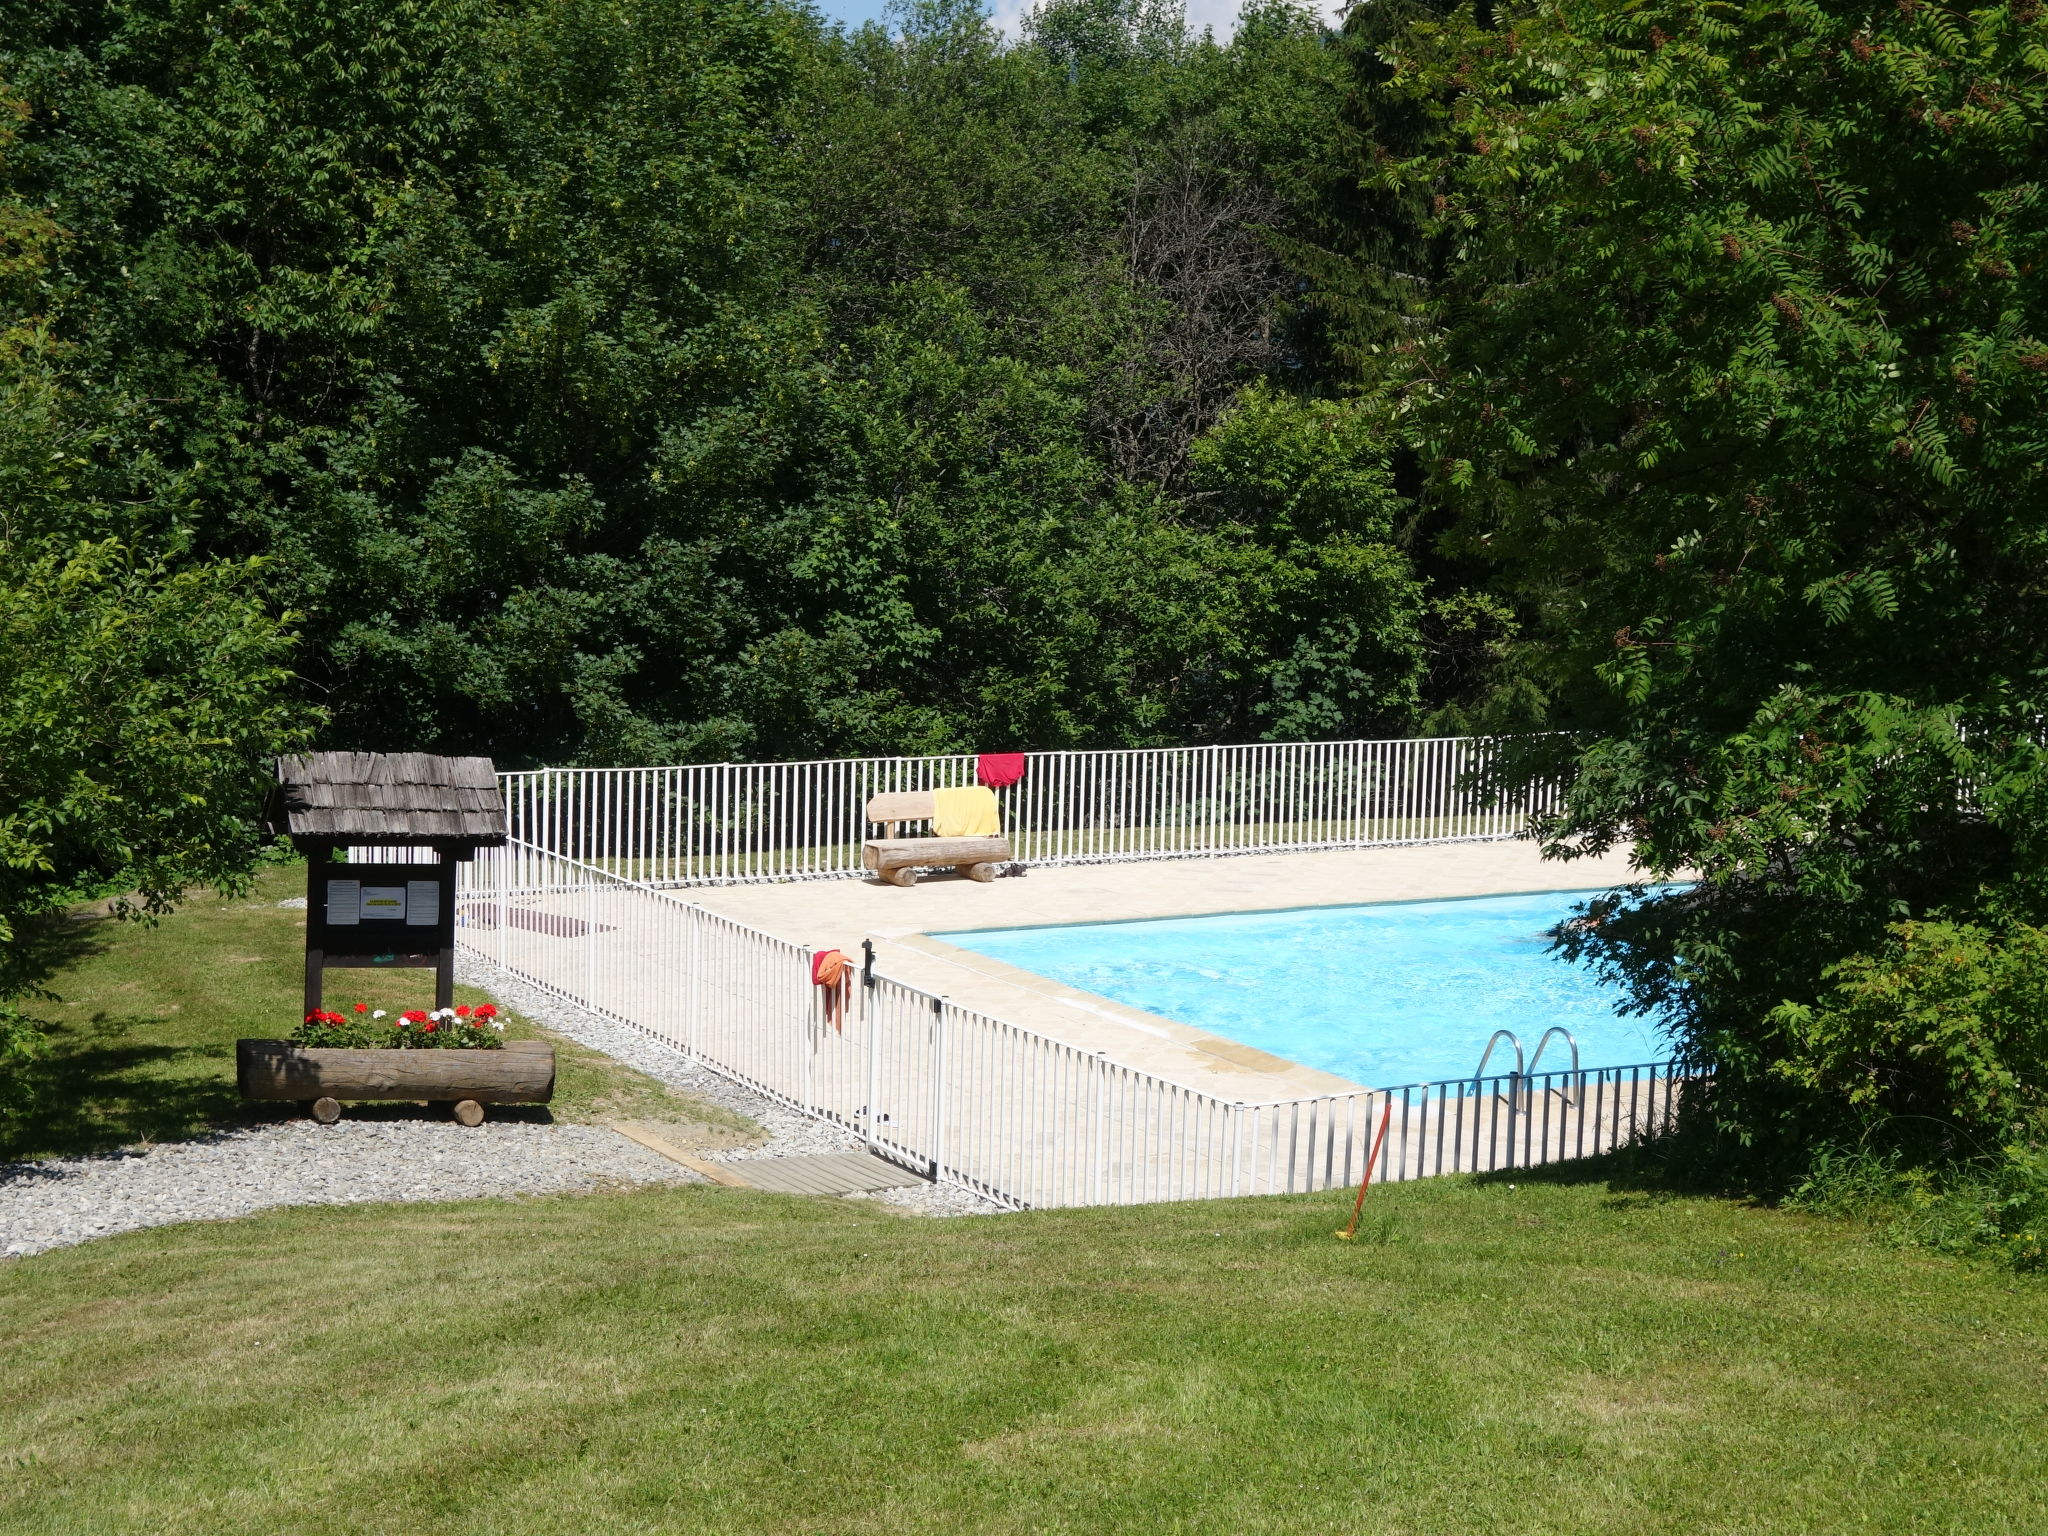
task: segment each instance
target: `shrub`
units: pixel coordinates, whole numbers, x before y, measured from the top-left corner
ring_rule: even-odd
[[[1813,1005],[1785,1002],[1770,1017],[1783,1034],[1776,1074],[1803,1089],[1909,1133],[1909,1141],[1933,1137],[1961,1153],[2030,1136],[2048,1113],[2048,931],[2018,923],[1998,927],[1927,920],[1895,924],[1886,950],[1845,959],[1825,971],[1828,988]]]
[[[1897,1150],[1882,1154],[1865,1147],[1826,1145],[1817,1151],[1809,1171],[1786,1198],[1787,1208],[1873,1222],[1890,1241],[1958,1255],[1984,1256],[2021,1271],[2048,1268],[2048,1149],[2014,1144],[1989,1157],[1937,1165],[1908,1165]]]

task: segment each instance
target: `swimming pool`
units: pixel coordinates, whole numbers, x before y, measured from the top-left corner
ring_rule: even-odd
[[[1532,1052],[1545,1028],[1561,1024],[1577,1038],[1584,1068],[1660,1061],[1669,1051],[1655,1024],[1615,1014],[1616,995],[1587,969],[1550,954],[1551,932],[1592,890],[1038,928],[936,933],[948,943],[1372,1087],[1447,1081],[1471,1076],[1494,1029],[1510,1028]],[[1544,1070],[1570,1066],[1570,1051],[1555,1040],[1543,1058]],[[1513,1070],[1513,1052],[1503,1045],[1488,1073]]]

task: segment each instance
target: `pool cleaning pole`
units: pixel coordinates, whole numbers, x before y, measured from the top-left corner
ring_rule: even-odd
[[[1392,1099],[1390,1094],[1386,1101],[1381,1120],[1366,1166],[1351,1220],[1347,1228],[1334,1234],[1339,1240],[1350,1241],[1354,1239],[1366,1192],[1369,1187],[1374,1167],[1379,1157],[1391,1117]]]

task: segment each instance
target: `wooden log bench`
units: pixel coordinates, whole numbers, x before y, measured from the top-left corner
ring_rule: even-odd
[[[406,1049],[309,1047],[282,1040],[243,1039],[237,1040],[237,1085],[244,1099],[299,1102],[308,1105],[315,1119],[331,1125],[340,1116],[340,1100],[406,1100],[450,1103],[460,1124],[481,1124],[484,1104],[546,1103],[551,1099],[555,1080],[555,1050],[545,1042],[509,1041],[500,1049]]]
[[[883,825],[885,837],[863,842],[863,863],[887,883],[902,887],[915,885],[919,867],[953,867],[961,870],[971,879],[984,883],[995,879],[1001,866],[1014,857],[1004,836],[933,837],[900,837],[897,832],[906,824],[931,821],[935,808],[933,793],[927,792],[878,794],[870,799],[865,810],[867,821]]]

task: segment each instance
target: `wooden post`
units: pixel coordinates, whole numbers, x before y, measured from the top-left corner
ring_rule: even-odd
[[[437,871],[442,925],[452,929],[454,923],[457,865],[453,852],[447,845],[438,848],[439,863]],[[435,1004],[437,1011],[453,1007],[454,969],[454,945],[452,941],[441,946],[437,958]]]
[[[319,930],[315,925],[325,920],[321,907],[326,894],[322,873],[331,862],[332,846],[321,842],[307,848],[307,902],[306,923],[307,941],[304,983],[304,1012],[310,1014],[320,1009],[323,999],[324,949],[314,942],[313,935]]]

